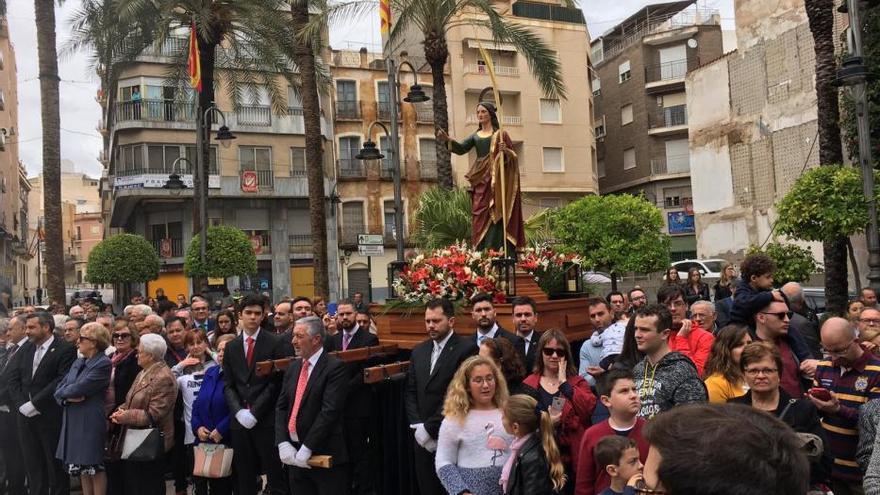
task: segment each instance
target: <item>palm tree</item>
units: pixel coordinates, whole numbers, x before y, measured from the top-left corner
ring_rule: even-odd
[[[322,139],[320,128],[320,111],[317,102],[317,87],[322,78],[313,57],[310,64],[302,46],[296,42],[293,27],[297,12],[292,12],[293,17],[286,15],[289,5],[286,0],[119,0],[123,19],[144,19],[143,24],[153,26],[152,37],[159,48],[177,27],[196,23],[203,89],[198,96],[198,111],[201,116],[214,103],[216,84],[224,85],[237,111],[246,95],[256,98],[258,85],[266,87],[274,114],[286,115],[288,111],[287,94],[278,78],[282,75],[293,88],[302,88],[307,151],[310,211],[315,269],[315,291],[327,295],[329,286],[323,179]],[[181,51],[169,77],[183,89],[186,79],[186,51]],[[204,149],[204,159],[207,164],[209,149]],[[294,62],[305,64],[297,72]],[[210,114],[206,125],[211,126]]]
[[[413,235],[413,241],[423,249],[437,249],[461,242],[470,243],[472,231],[471,202],[470,194],[463,188],[444,189],[440,187],[434,187],[424,192],[419,198],[419,205],[415,212],[415,231]]]
[[[820,165],[842,164],[843,157],[839,119],[839,105],[837,89],[834,84],[837,68],[834,41],[834,0],[805,0],[805,7],[814,43],[816,75],[815,79],[818,113],[819,155]],[[831,312],[843,314],[848,297],[847,258],[847,238],[833,238],[823,242],[827,307]]]
[[[61,203],[60,135],[59,84],[55,26],[55,0],[35,0],[35,19],[36,23],[41,105],[44,210],[46,238],[45,243],[45,257],[48,295],[51,301],[63,304],[66,300],[64,274],[64,249]]]
[[[444,75],[444,67],[449,56],[446,36],[450,29],[460,26],[471,26],[489,32],[496,42],[511,43],[525,57],[531,72],[537,79],[544,93],[550,98],[565,98],[565,90],[559,63],[554,51],[537,35],[524,26],[509,21],[495,10],[489,0],[391,0],[392,10],[397,16],[390,36],[391,44],[397,43],[415,28],[422,33],[426,61],[431,68],[433,83],[433,104],[435,127],[449,131],[447,98]],[[453,188],[453,178],[449,152],[444,146],[436,146],[439,185],[447,189]]]

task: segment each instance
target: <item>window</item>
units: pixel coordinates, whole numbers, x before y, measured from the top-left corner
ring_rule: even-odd
[[[378,146],[380,151],[384,156],[380,163],[380,176],[383,178],[393,178],[392,154],[390,140],[389,136],[380,136]]]
[[[618,65],[619,79],[619,83],[627,82],[631,77],[631,72],[630,61],[628,60]]]
[[[603,115],[599,121],[595,128],[595,135],[596,139],[605,137],[606,133],[605,126],[605,116]]]
[[[601,80],[598,78],[593,78],[592,81],[592,93],[594,97],[597,97],[601,95]]]
[[[77,240],[81,240],[82,238],[81,226],[76,226],[76,234],[75,239]]]
[[[621,125],[625,125],[633,123],[633,109],[632,104],[628,104],[621,107]]]
[[[381,119],[390,119],[390,98],[388,82],[386,81],[381,81],[377,83],[377,94],[376,98],[377,104],[377,117]]]
[[[562,206],[562,198],[547,197],[545,198],[539,198],[539,206],[544,209],[558,208]]]
[[[623,169],[626,170],[632,169],[636,167],[636,155],[635,148],[629,148],[624,150],[623,157]]]
[[[162,173],[171,171],[171,167],[174,163],[181,155],[181,150],[179,145],[147,145],[147,160],[148,168],[151,173]]]
[[[343,228],[342,243],[347,244],[357,244],[357,235],[366,232],[364,221],[364,203],[361,201],[350,201],[342,204],[342,218]]]
[[[239,146],[240,171],[256,171],[258,186],[261,189],[271,189],[274,183],[273,168],[271,157],[271,148],[267,147]]]
[[[678,187],[674,188],[667,188],[663,190],[664,198],[664,208],[675,208],[684,207],[690,203],[691,203],[691,191],[689,187]]]
[[[305,147],[291,147],[291,177],[302,177],[306,175],[306,166]]]
[[[562,148],[552,147],[545,147],[542,149],[543,155],[543,172],[564,172],[563,153]]]
[[[540,119],[542,123],[561,123],[561,107],[558,99],[540,99]]]
[[[597,162],[598,176],[600,178],[604,178],[606,175],[606,171],[605,164],[604,160],[600,160]]]
[[[288,107],[289,111],[297,110],[301,112],[302,110],[302,102],[300,97],[295,91],[293,87],[288,87]]]
[[[591,53],[590,57],[593,64],[597,64],[601,63],[604,59],[604,48],[602,40],[599,40],[591,46]]]
[[[383,204],[384,237],[387,242],[394,242],[397,238],[396,234],[395,215],[395,205],[393,200],[385,200]],[[404,219],[404,227],[406,223]]]
[[[339,80],[336,82],[337,90],[337,116],[340,118],[357,118],[359,113],[359,108],[357,100],[357,95],[356,82],[349,80]]]
[[[433,138],[419,138],[419,157],[420,175],[421,179],[437,179],[436,154],[436,140]]]
[[[359,175],[363,175],[363,165],[361,161],[355,158],[360,151],[361,143],[361,138],[358,136],[347,136],[339,138],[339,157],[340,169],[343,176],[351,176],[352,173],[359,172]]]
[[[209,175],[219,175],[218,162],[218,156],[217,154],[218,150],[216,146],[211,146],[209,153]],[[197,165],[197,161],[196,146],[185,146],[185,156],[190,162],[193,168]],[[187,171],[186,173],[193,173],[189,168],[189,164],[182,161],[177,165]]]

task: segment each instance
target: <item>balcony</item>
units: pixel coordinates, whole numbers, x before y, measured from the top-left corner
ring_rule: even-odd
[[[549,21],[583,24],[585,24],[584,15],[580,8],[574,8],[542,3],[537,3],[522,1],[517,1],[513,6],[513,15],[517,17]]]
[[[366,169],[364,161],[353,158],[348,159],[338,159],[339,177],[343,179],[359,179],[366,178]]]
[[[114,175],[117,177],[127,177],[143,175],[160,175],[169,176],[172,172],[171,163],[166,163],[168,164],[151,166],[116,168]],[[186,165],[184,161],[180,161],[173,171],[183,176],[190,176],[190,181],[192,172]],[[215,176],[220,175],[215,162],[209,166],[208,173],[209,176]]]
[[[252,171],[256,173],[257,177],[258,189],[262,191],[274,189],[274,175],[273,170],[241,170],[241,173],[248,171]]]
[[[361,120],[362,114],[359,101],[336,101],[336,118],[339,120]]]
[[[660,136],[673,134],[687,132],[687,105],[678,105],[676,106],[658,108],[656,112],[649,114],[649,135]]]
[[[503,125],[509,125],[518,126],[522,125],[522,116],[502,115],[502,121]],[[467,116],[465,122],[468,124],[476,124],[478,123],[476,115],[471,114]]]
[[[162,258],[180,257],[184,256],[184,243],[182,238],[170,238],[170,247],[172,248],[163,255],[163,247],[162,245],[165,239],[153,239],[151,242],[158,255]]]
[[[494,65],[493,68],[497,76],[519,77],[519,71],[518,67],[498,65]],[[469,64],[465,66],[465,73],[474,74],[489,75],[489,71],[487,66],[483,64]]]
[[[428,160],[423,159],[419,161],[419,166],[420,176],[421,180],[437,180],[438,176],[437,164],[435,159]]]
[[[652,158],[651,161],[651,175],[654,176],[676,174],[690,174],[689,155],[684,155],[672,155],[664,157]]]
[[[242,105],[236,113],[237,124],[241,126],[258,126],[267,127],[272,125],[271,108],[267,105]]]
[[[379,162],[379,166],[380,178],[383,179],[389,180],[393,179],[394,168],[392,164],[389,159],[384,159]],[[401,163],[401,178],[403,181],[406,177],[405,164]]]
[[[300,255],[308,257],[312,256],[313,249],[312,242],[312,236],[308,234],[295,234],[293,235],[288,235],[289,253],[293,255]]]
[[[267,254],[271,254],[271,235],[269,230],[244,230],[244,232],[248,237],[254,250],[256,255]]]
[[[162,122],[195,123],[196,117],[196,105],[192,102],[179,102],[172,100],[156,100],[147,99],[136,101],[122,101],[116,103],[115,122]]]
[[[645,66],[645,85],[646,89],[649,94],[680,89],[684,89],[684,80],[688,72],[699,67],[699,57],[693,56],[677,60],[651,65]]]
[[[434,112],[430,102],[426,104],[420,104],[416,106],[416,112],[417,122],[424,123],[434,123]]]

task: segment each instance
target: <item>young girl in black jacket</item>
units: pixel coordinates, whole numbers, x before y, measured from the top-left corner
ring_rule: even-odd
[[[503,424],[506,431],[516,437],[510,446],[511,454],[503,469],[500,482],[506,495],[549,495],[560,493],[566,481],[560,453],[553,436],[553,424],[548,412],[537,410],[537,401],[528,395],[512,395],[503,410]]]

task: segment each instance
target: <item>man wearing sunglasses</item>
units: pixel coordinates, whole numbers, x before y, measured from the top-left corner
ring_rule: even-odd
[[[758,341],[765,341],[775,344],[779,350],[784,364],[780,382],[781,388],[792,397],[801,397],[808,386],[815,373],[818,360],[812,359],[809,349],[803,341],[799,333],[789,331],[792,315],[787,304],[779,301],[774,300],[761,309],[755,316],[755,328],[752,332],[752,339]]]
[[[821,397],[824,393],[813,389],[806,395],[819,411],[828,441],[826,448],[834,458],[831,475],[833,492],[839,494],[862,493],[862,474],[856,462],[856,455],[858,440],[858,420],[861,408],[866,402],[880,397],[880,359],[862,349],[857,343],[857,331],[848,320],[838,317],[828,318],[821,328],[821,342],[828,360],[820,361],[815,374],[814,386],[826,389],[831,397]]]

